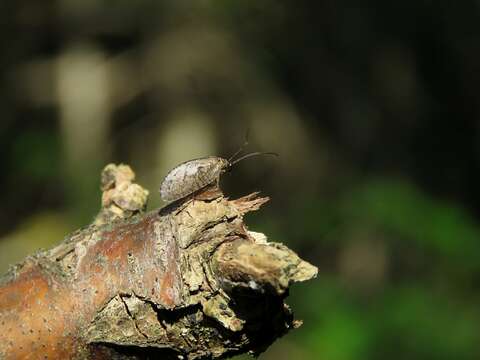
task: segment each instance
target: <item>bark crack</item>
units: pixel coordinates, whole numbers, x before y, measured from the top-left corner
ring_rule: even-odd
[[[148,339],[149,338],[147,334],[146,334],[140,329],[138,325],[134,313],[133,315],[129,308],[129,307],[124,298],[125,296],[129,297],[131,295],[119,295],[120,300],[121,300],[128,315],[132,320],[135,327],[139,334],[140,334],[146,339]]]

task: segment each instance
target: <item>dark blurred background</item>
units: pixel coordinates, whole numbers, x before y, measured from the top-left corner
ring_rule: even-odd
[[[230,0],[176,1],[24,0],[0,2],[0,266],[2,271],[36,249],[52,246],[72,230],[91,222],[100,205],[99,173],[107,162],[126,162],[134,168],[139,183],[150,190],[149,209],[162,206],[157,190],[165,172],[181,161],[212,154],[228,157],[242,144],[246,131],[250,129],[250,151],[277,151],[281,157],[252,159],[239,164],[232,173],[223,177],[222,186],[232,198],[259,190],[273,198],[267,206],[247,218],[251,230],[265,232],[272,241],[284,242],[320,269],[319,279],[293,287],[289,302],[305,325],[274,344],[261,358],[266,360],[307,359],[343,360],[366,359],[480,359],[480,186],[480,2],[476,1],[331,1],[236,1]]]

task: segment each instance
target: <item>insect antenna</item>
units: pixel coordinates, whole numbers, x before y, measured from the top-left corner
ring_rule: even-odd
[[[273,152],[254,152],[247,154],[237,159],[232,162],[229,161],[229,165],[230,167],[239,162],[250,157],[262,155],[266,155],[279,156],[277,153]]]
[[[245,135],[245,139],[244,142],[240,147],[228,160],[229,163],[231,163],[237,155],[239,155],[249,143],[249,134],[250,130],[248,128]]]

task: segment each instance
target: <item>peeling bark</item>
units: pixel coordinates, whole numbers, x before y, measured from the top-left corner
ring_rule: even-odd
[[[128,166],[109,164],[102,174],[102,208],[93,224],[70,235],[58,246],[31,256],[12,268],[0,281],[0,358],[5,359],[139,359],[157,355],[164,359],[183,359],[218,358],[245,352],[260,353],[279,336],[300,325],[284,301],[290,283],[311,279],[316,276],[317,269],[301,259],[284,245],[267,242],[264,235],[248,231],[242,219],[246,213],[259,209],[268,199],[254,194],[235,200],[229,200],[217,189],[209,189],[150,213],[144,213],[148,192],[133,182],[134,174]]]

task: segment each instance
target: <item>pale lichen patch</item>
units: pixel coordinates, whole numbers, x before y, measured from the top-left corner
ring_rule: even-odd
[[[127,165],[122,165],[109,164],[103,169],[101,178],[102,200],[102,207],[94,222],[96,226],[111,222],[115,220],[124,219],[145,211],[149,192],[138,184],[134,183],[135,175],[132,169]]]

